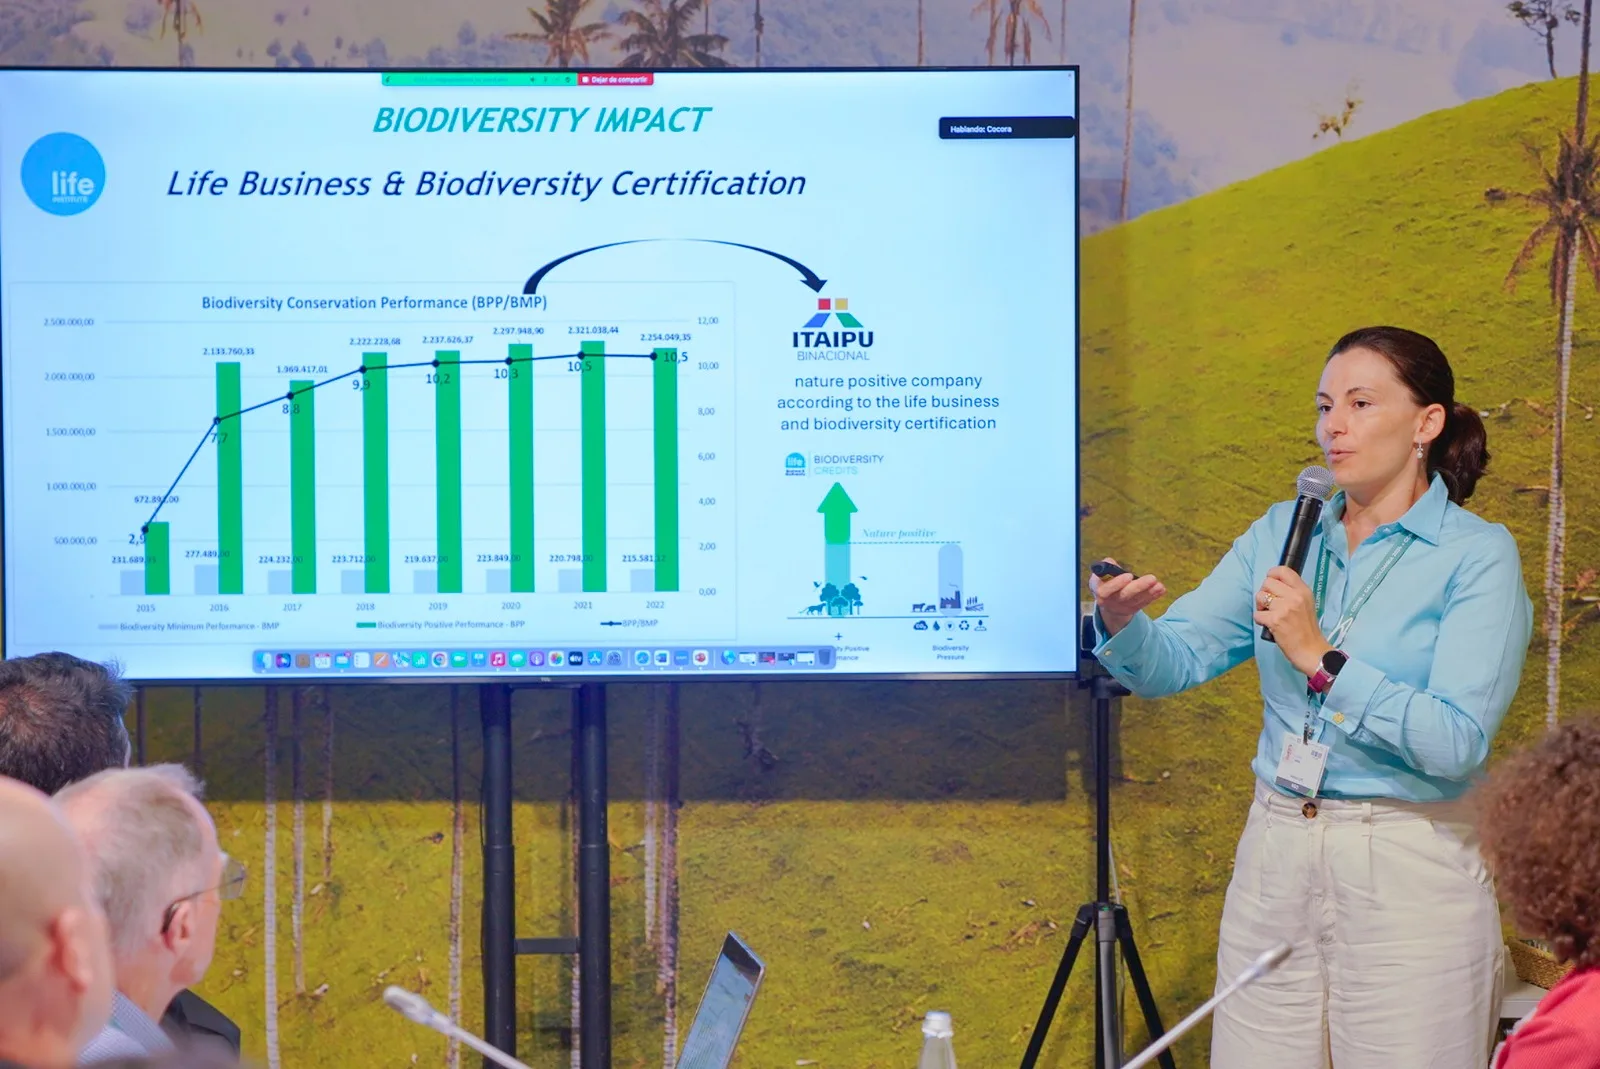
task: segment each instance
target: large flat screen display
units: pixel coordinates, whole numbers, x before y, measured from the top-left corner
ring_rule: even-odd
[[[139,681],[270,681],[514,677],[1037,675],[1076,669],[1077,89],[1074,69],[819,71],[221,71],[0,70],[0,372],[3,376],[4,643],[7,656],[56,649],[118,662]]]

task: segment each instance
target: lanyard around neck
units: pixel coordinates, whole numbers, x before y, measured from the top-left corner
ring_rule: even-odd
[[[1346,607],[1339,620],[1327,639],[1336,648],[1341,648],[1358,614],[1387,575],[1405,552],[1417,539],[1416,534],[1408,533],[1390,549],[1377,568]],[[1319,627],[1325,605],[1332,554],[1328,548],[1326,535],[1320,550],[1314,585],[1315,611]],[[1321,706],[1326,694],[1316,694],[1308,688],[1306,716],[1302,736],[1308,745],[1312,740],[1315,713]]]
[[[1341,647],[1357,616],[1375,591],[1408,548],[1416,541],[1418,536],[1407,532],[1389,551],[1374,572],[1345,608],[1333,631],[1328,634],[1328,641],[1337,648]],[[1332,556],[1325,537],[1320,551],[1314,586],[1315,612],[1320,625],[1325,605]]]

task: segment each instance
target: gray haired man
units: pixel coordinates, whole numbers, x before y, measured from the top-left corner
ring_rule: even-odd
[[[157,1023],[178,992],[201,981],[212,960],[222,900],[242,894],[244,869],[220,850],[214,824],[199,800],[200,786],[188,771],[176,764],[104,771],[65,788],[55,796],[61,811],[83,840],[92,867],[96,892],[107,916],[116,981],[110,1024],[84,1048],[79,1064],[163,1052],[172,1046]]]

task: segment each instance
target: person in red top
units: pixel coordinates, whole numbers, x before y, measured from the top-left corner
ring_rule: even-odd
[[[1600,719],[1566,725],[1497,765],[1479,794],[1482,851],[1495,875],[1498,888],[1521,932],[1546,940],[1560,960],[1573,963],[1574,969],[1542,999],[1538,1009],[1506,1039],[1494,1061],[1495,1069],[1600,1069]]]

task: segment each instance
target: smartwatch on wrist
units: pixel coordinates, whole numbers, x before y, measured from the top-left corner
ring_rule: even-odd
[[[1330,689],[1340,671],[1348,661],[1348,655],[1338,649],[1332,649],[1325,653],[1317,670],[1308,680],[1308,689],[1313,693],[1324,694]]]

